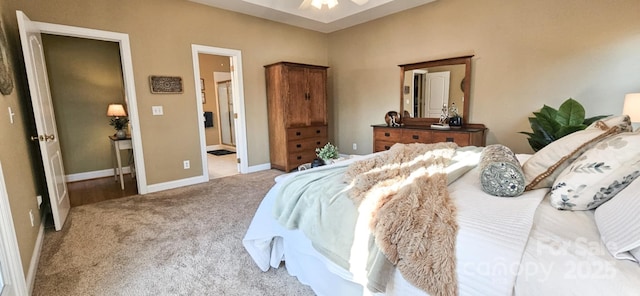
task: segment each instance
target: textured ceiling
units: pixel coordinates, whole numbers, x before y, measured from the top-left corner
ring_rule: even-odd
[[[339,4],[330,10],[325,4],[321,10],[309,5],[301,5],[304,0],[190,0],[190,1],[250,15],[296,26],[321,32],[328,33],[373,20],[391,14],[429,3],[436,0],[369,0],[365,5],[359,5],[349,0],[338,0]]]

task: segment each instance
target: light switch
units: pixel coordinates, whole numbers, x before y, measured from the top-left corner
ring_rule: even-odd
[[[156,116],[159,115],[163,115],[163,106],[152,106],[152,114]]]

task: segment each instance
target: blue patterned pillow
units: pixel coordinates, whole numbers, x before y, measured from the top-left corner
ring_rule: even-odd
[[[520,164],[514,153],[508,147],[498,144],[486,146],[481,154],[479,166],[480,174],[480,179],[483,191],[494,196],[507,197],[513,197],[521,195],[525,188],[525,178]]]

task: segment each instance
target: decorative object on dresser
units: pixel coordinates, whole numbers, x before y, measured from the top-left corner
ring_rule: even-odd
[[[398,112],[394,111],[390,111],[385,114],[385,122],[388,124],[386,125],[392,127],[396,127],[400,126],[401,122],[401,118]]]
[[[324,164],[331,164],[334,160],[339,158],[339,152],[338,147],[337,147],[329,142],[324,147],[315,149],[317,157],[322,160]]]
[[[460,146],[485,146],[486,140],[486,134],[487,128],[482,124],[468,124],[458,129],[449,129],[443,130],[429,126],[407,126],[392,128],[382,124],[377,125],[372,125],[373,129],[373,142],[374,152],[389,150],[393,144],[400,143],[408,144],[411,143],[421,143],[454,142]]]
[[[315,149],[322,147],[328,143],[327,128],[327,113],[326,109],[327,99],[326,87],[327,67],[287,62],[281,62],[265,66],[267,97],[268,105],[270,155],[271,167],[288,172],[298,167],[302,164],[312,162],[316,157]]]

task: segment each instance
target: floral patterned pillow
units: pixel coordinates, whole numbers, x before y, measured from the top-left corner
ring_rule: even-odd
[[[595,122],[589,126],[584,130],[572,133],[553,142],[541,149],[525,162],[522,166],[523,171],[525,175],[526,185],[525,191],[541,188],[550,188],[558,175],[570,164],[584,152],[592,147],[601,140],[618,133],[631,131],[631,124],[629,116],[625,115],[613,116]]]
[[[557,177],[552,188],[550,202],[555,208],[565,210],[589,210],[594,209],[610,199],[623,189],[640,175],[640,133],[625,132],[608,138],[600,142],[580,156]]]

